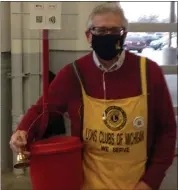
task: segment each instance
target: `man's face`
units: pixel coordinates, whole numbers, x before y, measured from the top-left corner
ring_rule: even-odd
[[[103,35],[102,32],[104,28],[110,28],[113,29],[111,28],[115,29],[113,30],[113,35],[114,33],[115,35],[117,31],[115,31],[115,33],[114,32],[114,31],[122,27],[122,24],[120,16],[118,14],[110,13],[106,13],[104,14],[100,14],[95,16],[92,20],[92,25],[94,28],[95,26],[97,30],[98,28],[98,33],[97,35]],[[92,35],[90,31],[87,31],[86,34],[88,42],[91,44],[92,40]],[[123,35],[126,36],[126,33]],[[112,35],[112,31],[111,29],[111,33]],[[101,34],[100,33],[101,30]]]

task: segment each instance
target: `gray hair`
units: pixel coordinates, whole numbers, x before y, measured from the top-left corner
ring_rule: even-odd
[[[92,26],[92,20],[95,16],[99,14],[110,13],[110,12],[116,14],[117,14],[121,17],[122,23],[122,27],[124,27],[127,31],[128,26],[128,22],[127,18],[126,18],[123,10],[117,1],[117,4],[116,2],[112,3],[114,2],[110,3],[104,3],[99,5],[94,8],[92,12],[89,16],[87,24],[87,29],[91,28]]]

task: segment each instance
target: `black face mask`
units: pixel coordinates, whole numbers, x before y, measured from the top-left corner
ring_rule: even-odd
[[[120,55],[123,49],[123,45],[124,37],[119,35],[103,35],[105,36],[97,35],[92,35],[92,47],[93,49],[100,58],[104,60],[111,60],[118,55]],[[118,41],[120,45],[118,47]]]

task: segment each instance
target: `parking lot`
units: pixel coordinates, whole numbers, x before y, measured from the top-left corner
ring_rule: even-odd
[[[137,53],[136,51],[132,51],[130,52],[135,53],[139,55],[148,57],[148,58],[153,60],[154,61],[159,65],[163,65],[163,51],[161,50],[154,50],[151,48],[146,48],[144,49],[143,49],[142,53]],[[165,75],[165,78],[167,82],[169,90],[170,90],[171,98],[172,96],[173,105],[176,106],[177,104],[177,90],[178,92],[177,85],[177,75]],[[171,63],[167,63],[167,65],[174,65]]]

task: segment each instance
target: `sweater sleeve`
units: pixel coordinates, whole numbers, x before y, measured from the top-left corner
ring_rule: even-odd
[[[176,123],[174,111],[171,99],[165,79],[161,68],[156,65],[155,66],[155,71],[149,71],[154,73],[151,75],[155,75],[157,80],[154,84],[154,115],[154,122],[156,130],[155,144],[153,146],[153,152],[152,156],[150,160],[150,163],[142,179],[145,183],[149,185],[153,190],[158,190],[165,176],[165,174],[167,170],[172,164],[174,157],[175,152],[176,136]]]
[[[75,85],[73,83],[75,82],[75,78],[74,78],[72,69],[71,69],[70,65],[67,65],[57,74],[55,78],[52,82],[49,87],[48,99],[49,107],[49,111],[52,110],[56,110],[56,109],[62,113],[66,112],[71,93],[75,91],[73,89]],[[36,130],[38,134],[38,132],[39,126],[41,122],[41,117],[39,117],[43,110],[43,104],[42,106],[43,101],[43,97],[40,97],[36,104],[34,105],[28,110],[19,124],[17,128],[17,130],[22,130],[28,131],[28,136],[35,136],[35,135]],[[28,130],[31,125],[37,118],[39,118],[34,124],[34,126],[35,130]],[[52,112],[50,112],[50,117],[56,116],[56,113]]]

